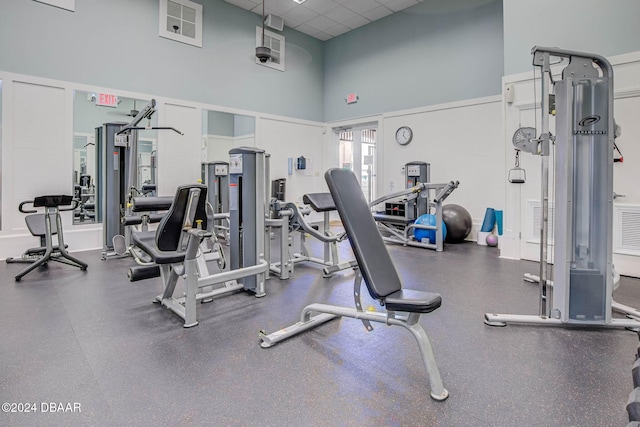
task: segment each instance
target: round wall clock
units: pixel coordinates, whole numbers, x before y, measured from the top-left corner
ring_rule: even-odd
[[[411,128],[407,126],[403,126],[399,128],[398,128],[395,135],[395,138],[398,144],[402,145],[406,145],[410,143],[412,140],[413,136],[413,132]]]

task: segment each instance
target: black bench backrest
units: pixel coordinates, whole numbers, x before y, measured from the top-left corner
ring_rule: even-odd
[[[206,205],[207,197],[207,187],[204,185],[195,184],[191,185],[184,185],[177,188],[173,203],[166,214],[160,222],[155,237],[156,244],[159,250],[164,251],[175,251],[183,249],[180,244],[182,235],[183,228],[188,219],[190,199],[190,190],[195,188],[200,189],[200,193],[197,204],[194,217],[191,223],[194,228],[197,220],[202,220],[202,229],[206,229],[207,225]]]
[[[370,209],[354,173],[350,170],[334,168],[327,171],[325,177],[336,207],[346,231],[362,275],[371,296],[376,299],[380,300],[402,288],[402,282],[372,216]]]

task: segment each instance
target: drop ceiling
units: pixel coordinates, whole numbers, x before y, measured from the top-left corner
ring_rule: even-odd
[[[379,19],[417,4],[425,0],[305,0],[302,4],[298,4],[292,0],[265,0],[265,15],[272,14],[284,19],[284,25],[324,41],[340,35]],[[260,15],[262,14],[262,0],[224,0],[227,2]]]

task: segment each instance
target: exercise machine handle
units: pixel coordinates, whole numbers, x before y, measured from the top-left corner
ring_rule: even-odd
[[[61,211],[68,211],[75,210],[79,205],[79,200],[77,199],[72,199],[71,204],[70,203],[69,207],[63,208],[59,206],[58,205],[58,210]]]
[[[23,213],[37,213],[37,210],[33,209],[28,210],[24,209],[24,205],[27,204],[33,204],[33,200],[27,200],[29,201],[24,201],[19,204],[19,211]]]

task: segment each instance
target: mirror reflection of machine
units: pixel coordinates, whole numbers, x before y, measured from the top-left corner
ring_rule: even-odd
[[[161,127],[151,126],[151,118],[156,110],[156,102],[153,98],[143,109],[139,111],[130,123],[120,122],[114,122],[106,123],[96,129],[95,134],[97,161],[97,172],[100,178],[100,184],[97,189],[96,200],[97,219],[103,223],[103,247],[102,258],[106,260],[107,256],[126,255],[130,244],[130,229],[123,224],[122,218],[132,214],[132,201],[133,197],[144,194],[142,184],[139,180],[140,175],[138,151],[138,130],[172,130],[182,135],[180,131],[170,127]],[[139,123],[145,119],[150,121],[147,127],[138,127]],[[147,190],[156,190],[148,187]]]
[[[86,223],[95,221],[95,178],[96,174],[95,165],[95,144],[91,135],[75,133],[74,138],[74,188],[73,197],[78,202],[77,206],[74,210],[74,223]]]
[[[214,162],[202,163],[202,182],[209,188],[207,193],[208,201],[212,206],[214,215],[217,217],[214,221],[214,231],[217,236],[229,242],[229,163],[222,161],[212,161]],[[226,217],[222,218],[223,213]]]

